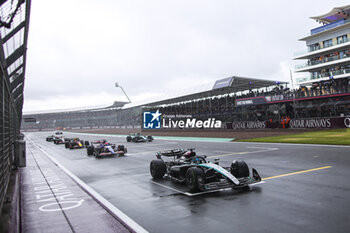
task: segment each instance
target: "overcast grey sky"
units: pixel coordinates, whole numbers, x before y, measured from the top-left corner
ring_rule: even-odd
[[[290,81],[289,72],[297,62],[292,60],[294,52],[305,49],[305,43],[297,40],[308,34],[311,28],[321,26],[308,17],[325,14],[334,7],[348,5],[349,1],[309,0],[296,0],[292,1],[264,0],[241,1],[231,0],[178,0],[174,1],[164,0],[102,0],[98,1],[88,0],[63,0],[59,1],[35,0],[32,4],[27,55],[27,69],[26,74],[24,112],[96,106],[106,106],[116,100],[127,101],[121,90],[115,87],[114,82],[120,83],[132,101],[140,101],[159,94],[190,88],[234,75],[249,77]]]

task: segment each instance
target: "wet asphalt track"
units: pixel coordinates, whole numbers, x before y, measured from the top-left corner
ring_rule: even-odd
[[[171,232],[276,232],[347,232],[350,228],[350,147],[305,145],[244,143],[196,142],[161,140],[156,140],[150,143],[126,143],[125,138],[79,135],[81,139],[88,140],[105,138],[110,142],[127,145],[128,151],[127,156],[98,159],[92,156],[88,157],[85,149],[71,150],[65,149],[63,145],[55,145],[44,140],[51,132],[26,133],[26,135],[54,158],[143,227],[150,232],[162,233]],[[250,190],[229,190],[192,196],[188,195],[186,188],[167,181],[155,183],[151,178],[149,171],[149,162],[155,158],[155,151],[174,148],[189,148],[195,147],[198,155],[207,155],[209,160],[220,157],[220,165],[229,166],[232,160],[239,159],[245,160],[249,166],[257,169],[265,183],[251,186]],[[67,134],[67,138],[74,134]]]

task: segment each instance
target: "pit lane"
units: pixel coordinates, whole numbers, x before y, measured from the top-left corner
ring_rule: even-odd
[[[26,134],[29,138],[73,173],[134,220],[150,232],[345,232],[350,228],[348,209],[350,209],[350,199],[348,195],[350,189],[349,170],[350,160],[349,153],[350,147],[305,145],[241,143],[204,142],[165,140],[156,140],[150,143],[126,143],[124,137],[105,137],[108,141],[118,144],[124,144],[127,148],[129,153],[124,157],[96,159],[92,156],[87,156],[85,149],[70,150],[64,149],[64,145],[55,145],[44,140],[50,133],[39,132]],[[253,186],[249,189],[239,190],[226,190],[198,195],[186,195],[187,190],[182,186],[166,181],[154,183],[149,173],[149,163],[155,156],[156,151],[174,148],[196,148],[197,154],[207,155],[209,160],[220,157],[220,164],[228,167],[233,159],[244,159],[249,166],[257,169],[265,183]],[[76,135],[85,140],[100,140],[102,136]],[[73,134],[66,135],[70,138]]]

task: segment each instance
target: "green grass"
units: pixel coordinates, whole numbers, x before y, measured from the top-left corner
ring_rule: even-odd
[[[323,130],[298,134],[279,136],[247,139],[236,140],[238,141],[245,142],[253,142],[284,143],[288,143],[311,144],[317,144],[340,145],[350,145],[350,129],[338,129],[336,130]]]

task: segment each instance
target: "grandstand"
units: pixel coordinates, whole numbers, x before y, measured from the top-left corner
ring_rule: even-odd
[[[25,114],[22,121],[22,130],[39,130],[66,129],[78,129],[123,126],[135,126],[140,125],[138,117],[141,113],[139,107],[123,108],[126,102],[120,102],[116,101],[113,105],[103,108],[99,108],[76,110],[60,111],[45,113]]]
[[[266,80],[234,76],[227,79],[222,79],[217,81],[213,84],[207,85],[203,88],[193,89],[194,91],[188,90],[186,94],[182,91],[174,94],[166,99],[157,99],[150,102],[132,103],[128,104],[125,102],[115,102],[112,106],[101,108],[56,112],[29,114],[25,114],[22,124],[22,130],[51,130],[56,128],[61,129],[77,129],[123,127],[140,128],[142,119],[141,114],[145,109],[156,108],[163,108],[177,105],[182,106],[182,104],[188,105],[196,100],[197,112],[208,111],[215,114],[218,110],[217,98],[223,101],[225,96],[225,109],[232,109],[235,105],[235,99],[237,95],[244,96],[255,90],[260,90],[271,91],[277,85],[283,85],[286,87],[287,83],[271,80]],[[221,84],[224,80],[229,80],[226,86]],[[187,108],[182,108],[184,113]],[[194,103],[192,107],[194,110]]]
[[[143,111],[154,111],[158,110],[165,115],[190,115],[198,119],[205,119],[213,117],[224,122],[223,128],[247,128],[238,122],[259,122],[248,128],[276,128],[289,126],[283,123],[283,119],[305,119],[318,117],[323,118],[338,118],[350,115],[350,84],[344,85],[335,81],[333,85],[321,92],[302,86],[297,89],[293,90],[288,87],[288,82],[234,76],[229,78],[218,80],[209,88],[174,96],[167,99],[161,99],[151,102],[116,105],[104,108],[74,111],[25,115],[23,129],[29,130],[76,129],[117,128],[141,128]],[[32,120],[29,122],[25,122],[27,118]]]

